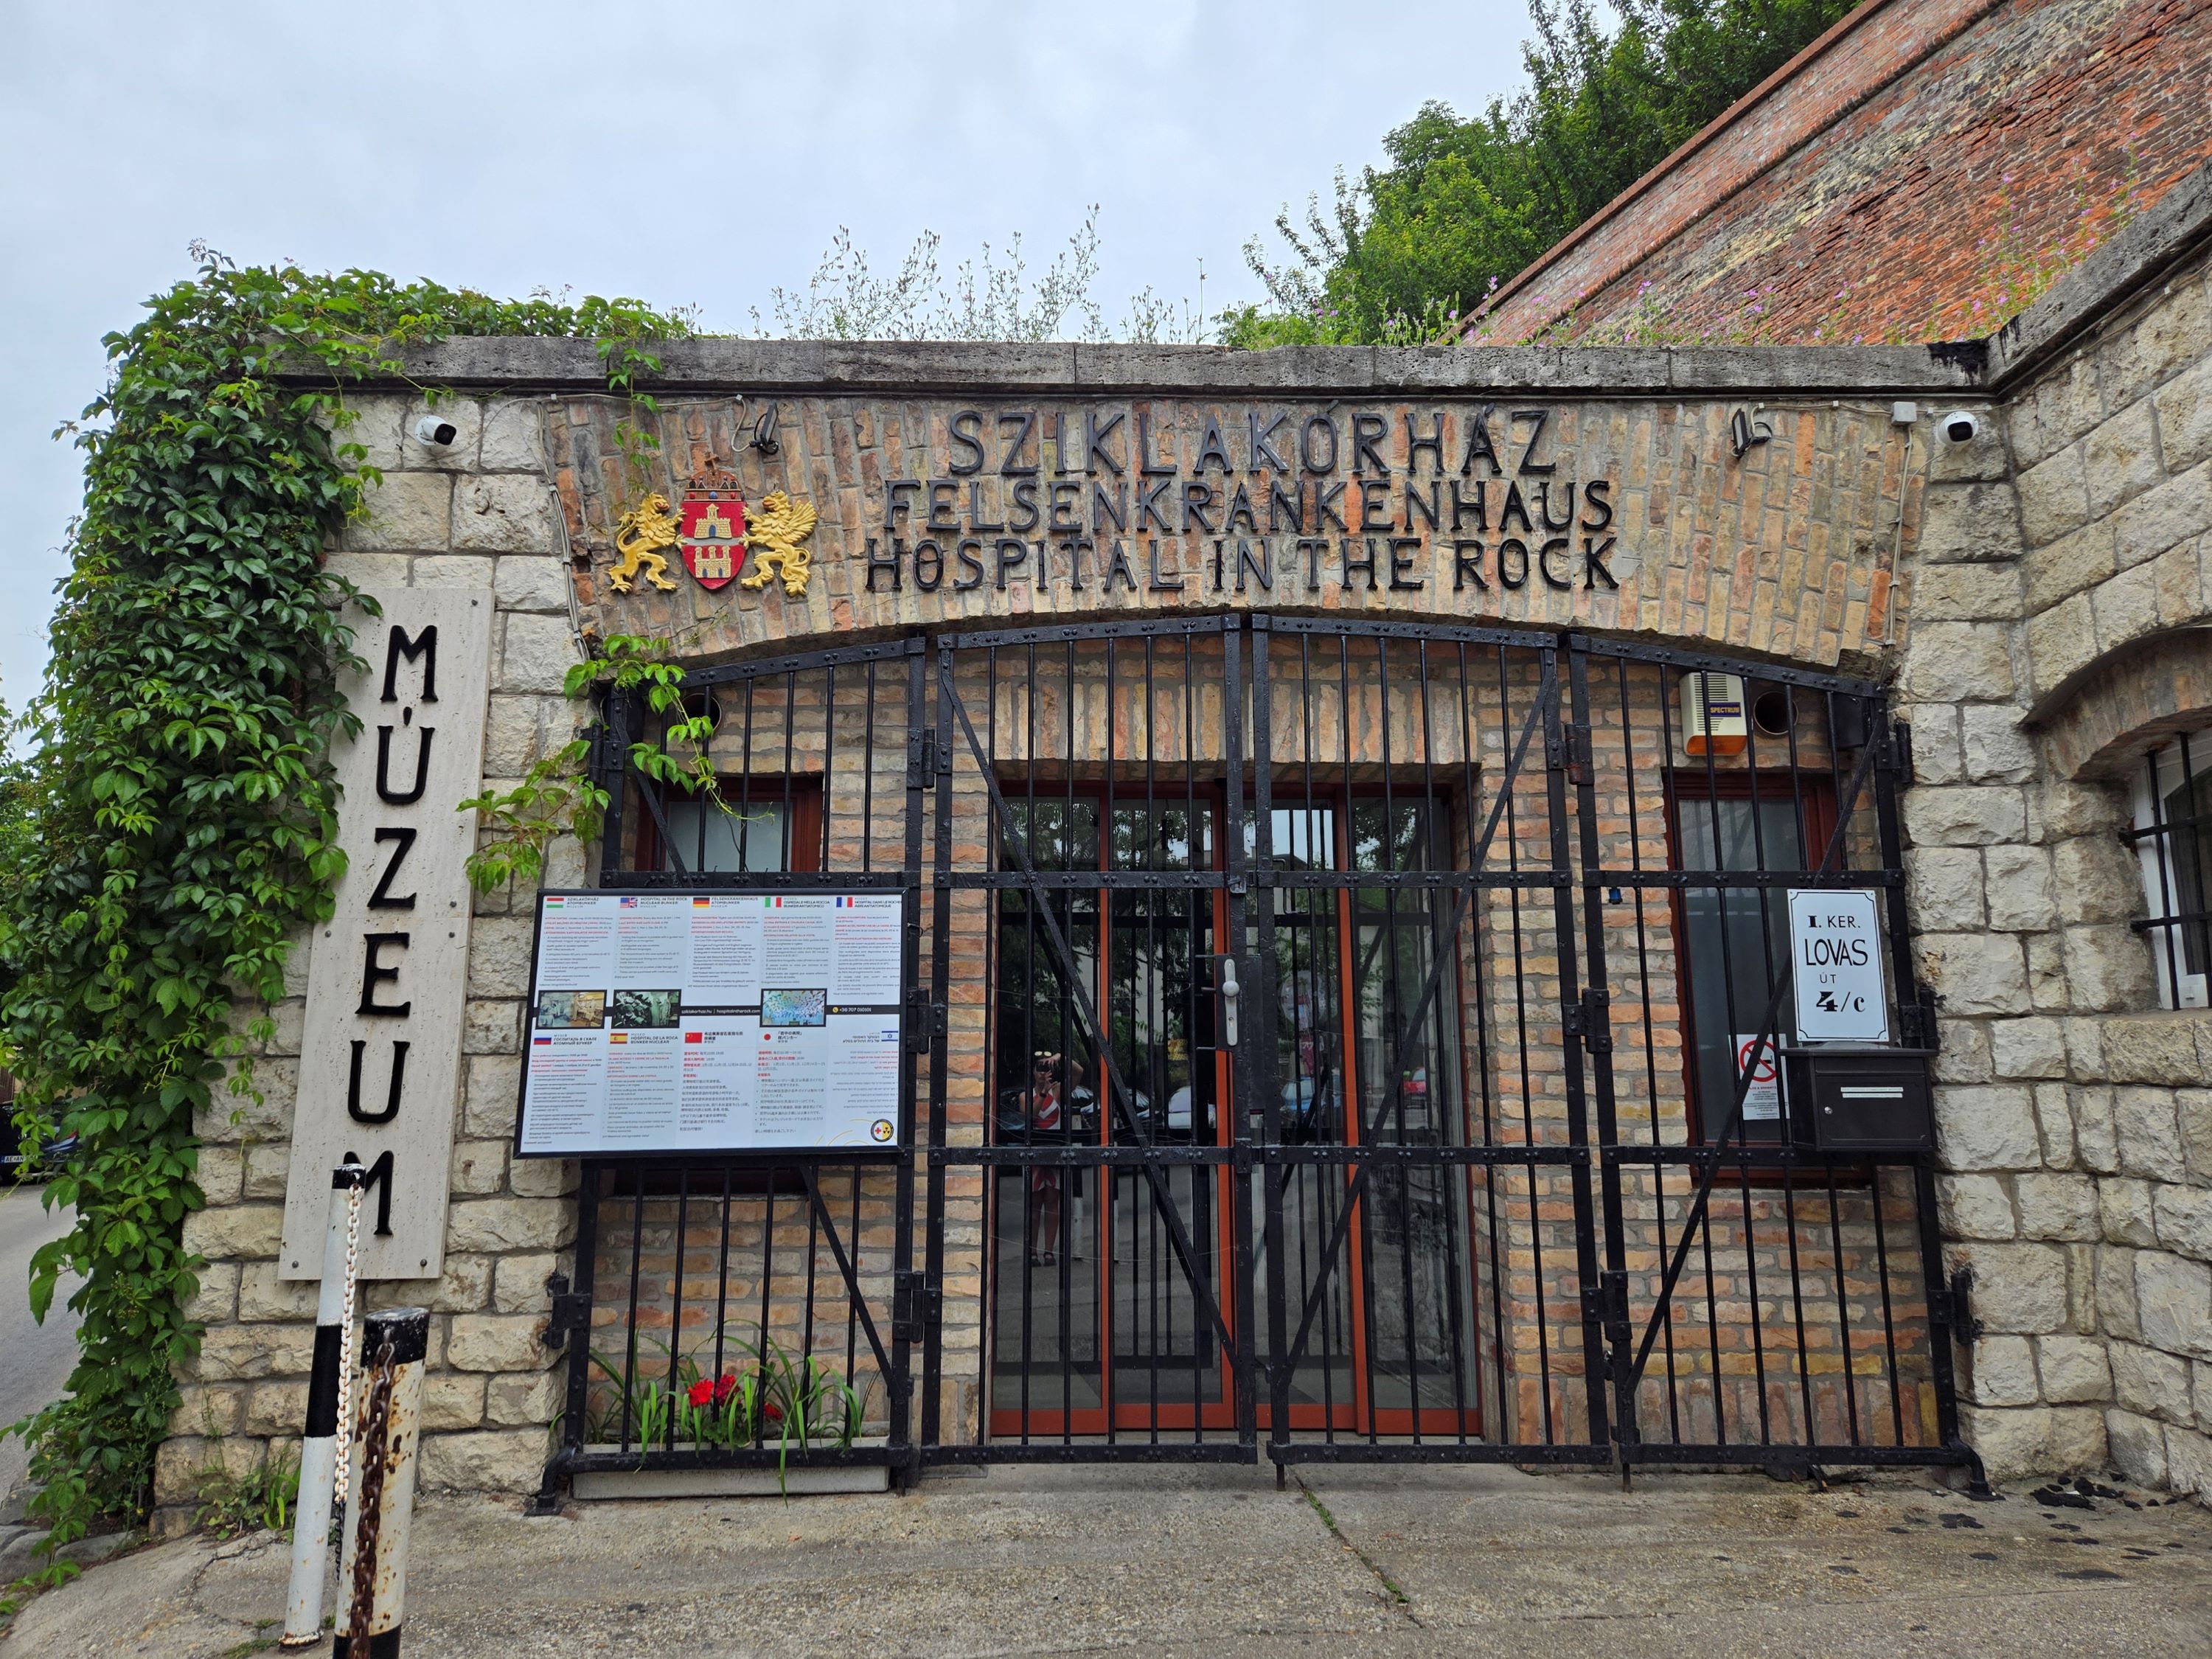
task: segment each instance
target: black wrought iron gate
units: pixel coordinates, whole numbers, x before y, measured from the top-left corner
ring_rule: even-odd
[[[1825,886],[1877,891],[1899,1040],[1933,1039],[1907,945],[1896,804],[1907,752],[1873,684],[1577,635],[1351,617],[1169,617],[974,632],[702,671],[686,687],[721,704],[714,756],[727,797],[777,803],[720,851],[678,793],[625,769],[629,738],[655,716],[632,702],[611,709],[599,750],[617,799],[604,881],[896,886],[907,897],[911,1068],[898,1158],[585,1167],[579,1281],[556,1322],[607,1340],[575,1345],[556,1469],[788,1460],[787,1443],[702,1444],[638,1401],[644,1353],[673,1386],[725,1374],[733,1262],[747,1297],[745,1352],[810,1355],[867,1401],[862,1433],[801,1455],[886,1463],[903,1480],[942,1462],[1206,1459],[1494,1461],[1593,1465],[1972,1463],[1959,1436],[1949,1341],[1964,1310],[1943,1276],[1927,1156],[1826,1156],[1790,1142],[1764,1060],[1790,1035],[1787,892]],[[1748,718],[1732,738],[1683,729],[1685,676],[1734,675]]]

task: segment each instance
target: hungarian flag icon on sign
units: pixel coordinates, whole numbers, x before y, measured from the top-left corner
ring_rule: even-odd
[[[685,568],[700,585],[712,592],[735,580],[744,562],[746,548],[746,509],[736,477],[718,465],[711,465],[690,480],[679,510],[679,548]]]

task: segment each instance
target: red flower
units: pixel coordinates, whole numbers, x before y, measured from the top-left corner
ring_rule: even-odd
[[[694,1407],[706,1406],[714,1396],[714,1385],[703,1378],[690,1383],[688,1392],[688,1401]]]
[[[782,1413],[779,1406],[771,1401],[765,1405],[764,1413],[767,1419],[778,1421],[781,1420]]]
[[[737,1380],[733,1374],[725,1373],[714,1382],[713,1389],[713,1401],[718,1406],[724,1404],[737,1388]]]

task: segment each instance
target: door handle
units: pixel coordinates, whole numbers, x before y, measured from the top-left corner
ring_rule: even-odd
[[[1223,1000],[1224,1046],[1233,1049],[1238,1043],[1239,1029],[1238,1016],[1241,990],[1238,980],[1236,957],[1228,954],[1222,958],[1219,993]]]

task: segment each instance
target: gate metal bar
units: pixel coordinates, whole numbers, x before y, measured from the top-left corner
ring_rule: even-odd
[[[1297,1164],[1341,1165],[1352,1170],[1293,1336],[1273,1339],[1270,1457],[1279,1466],[1299,1461],[1373,1457],[1389,1461],[1521,1461],[1532,1449],[1518,1443],[1486,1443],[1459,1437],[1424,1444],[1415,1371],[1411,1446],[1384,1446],[1371,1429],[1363,1443],[1291,1440],[1290,1378],[1306,1352],[1352,1228],[1377,1168],[1561,1166],[1571,1173],[1578,1223],[1588,1208],[1588,1135],[1578,1115],[1571,1118],[1568,1146],[1388,1146],[1366,1144],[1391,1103],[1401,1108],[1407,1052],[1437,995],[1450,950],[1455,950],[1474,895],[1489,886],[1535,884],[1516,876],[1496,883],[1488,866],[1489,854],[1539,727],[1546,730],[1547,751],[1557,750],[1559,686],[1553,640],[1491,630],[1438,629],[1447,643],[1522,647],[1535,653],[1543,675],[1494,787],[1493,801],[1463,871],[1423,873],[1419,882],[1395,880],[1400,872],[1343,874],[1328,886],[1383,884],[1395,894],[1399,888],[1451,889],[1455,896],[1449,920],[1431,928],[1431,964],[1410,1006],[1398,1017],[1386,1071],[1392,1098],[1377,1105],[1376,1121],[1361,1123],[1361,1145],[1323,1147],[1285,1146],[1274,1123],[1259,1156],[1267,1172],[1272,1260],[1279,1261],[1283,1170]],[[1396,625],[1331,623],[1280,618],[1273,626],[1286,635],[1311,631],[1376,640],[1379,685],[1389,685],[1388,641],[1400,634]],[[1537,1448],[1551,1461],[1587,1462],[1605,1455],[1603,1400],[1592,1391],[1590,1439],[1579,1446],[1552,1444]],[[1255,618],[1254,714],[1255,732],[1267,731],[1267,619]],[[1262,887],[1273,885],[1272,817],[1257,818]],[[1264,904],[1260,957],[1263,975],[1273,964],[1273,903]],[[1425,709],[1430,679],[1425,630],[1414,635]],[[1551,802],[1554,860],[1566,828],[1556,798]],[[1386,816],[1389,776],[1387,697],[1382,708]],[[1563,1004],[1573,1001],[1572,976],[1563,950]],[[1586,1308],[1595,1257],[1581,1255]],[[1255,768],[1272,803],[1272,763]],[[1271,1079],[1261,1097],[1271,1113],[1279,1109]],[[1570,1103],[1578,1098],[1580,1079],[1571,1069],[1568,1084]],[[1425,805],[1434,810],[1433,776],[1425,777]],[[1255,736],[1255,748],[1272,763],[1272,747]],[[1271,1274],[1271,1297],[1279,1292],[1282,1275]],[[1302,885],[1324,884],[1310,875]]]
[[[788,842],[804,761],[823,799],[819,848],[743,881],[798,890],[885,886],[902,893],[910,1058],[901,1081],[901,1155],[586,1163],[578,1206],[578,1288],[556,1297],[554,1327],[570,1341],[565,1407],[545,1494],[579,1471],[773,1465],[775,1446],[684,1448],[665,1424],[641,1437],[631,1395],[638,1381],[677,1381],[683,1334],[710,1296],[720,1369],[732,1277],[763,1253],[750,1331],[787,1321],[810,1350],[843,1301],[846,1375],[880,1374],[886,1400],[882,1443],[811,1459],[885,1464],[904,1483],[931,1464],[1001,1462],[1346,1461],[1747,1466],[1965,1464],[1949,1346],[1961,1310],[1944,1282],[1929,1158],[1833,1158],[1751,1136],[1741,1076],[1700,1127],[1699,1059],[1686,1040],[1696,916],[1716,916],[1729,1030],[1776,1032],[1788,980],[1759,959],[1787,888],[1878,890],[1901,1036],[1926,1044],[1933,1011],[1912,978],[1896,802],[1905,753],[1872,683],[1583,635],[1341,617],[1164,617],[967,633],[908,641],[801,653],[687,675],[743,714],[732,793],[780,811]],[[998,1052],[954,1051],[955,948],[983,904],[987,993],[996,999],[1003,914],[1025,935],[1028,969],[1056,979],[1069,1057],[1089,1049],[1109,1099],[1104,1136],[993,1134]],[[1189,958],[1186,1142],[1165,1137],[1158,1072],[1133,1074],[1072,930],[1079,903],[1150,963]],[[630,744],[665,721],[630,696],[610,698],[594,736],[592,773],[611,791],[601,884],[697,888],[732,879],[681,844],[673,808],[631,763]],[[1756,736],[1733,771],[1685,759],[1671,707],[1679,674],[1745,675],[1783,698],[1785,738]],[[980,1176],[985,1353],[971,1419],[947,1407],[950,1171]],[[1085,1241],[1061,1203],[1052,1273],[1000,1280],[1000,1206],[1049,1189],[1098,1194],[1106,1260],[1074,1274],[1067,1255]],[[1059,1314],[1058,1411],[1031,1403],[1025,1336],[1018,1431],[990,1432],[992,1319]],[[1219,979],[1201,987],[1202,934],[1245,988],[1221,1130],[1198,1133],[1200,1031],[1218,1027]],[[1079,800],[1097,798],[1097,869],[1041,856],[1041,803],[1074,836]],[[890,1293],[860,1255],[863,1182],[889,1188]],[[1103,1413],[1081,1406],[1069,1330],[1086,1295]],[[721,1257],[713,1288],[685,1290],[682,1245],[699,1227]],[[589,1355],[593,1322],[622,1339],[614,1407]],[[952,1124],[954,1085],[983,1101],[982,1145]],[[1151,838],[1116,863],[1117,808]],[[931,950],[921,956],[924,834],[929,836]],[[1740,974],[1765,1005],[1749,1028],[1735,1012]],[[857,842],[833,833],[831,797],[865,823]],[[646,1269],[673,1218],[678,1269]],[[1153,844],[1180,811],[1181,868]],[[1747,842],[1722,857],[1723,804]],[[664,1363],[646,1334],[660,1320],[675,1337]],[[1694,805],[1714,842],[1687,847]]]
[[[1617,1079],[1613,1021],[1601,994],[1583,1036],[1596,1063],[1601,1117],[1600,1182],[1607,1218],[1607,1321],[1619,1462],[1624,1480],[1633,1464],[1743,1464],[1795,1468],[1838,1464],[1964,1466],[1981,1487],[1980,1463],[1960,1436],[1952,1361],[1954,1299],[1944,1285],[1931,1157],[1824,1155],[1781,1139],[1753,1145],[1747,1111],[1753,1071],[1738,1067],[1718,1128],[1700,1145],[1662,1145],[1643,894],[1662,890],[1677,904],[1703,890],[1723,910],[1730,892],[1755,902],[1767,994],[1762,1012],[1748,1024],[1735,1014],[1735,965],[1723,961],[1732,1031],[1753,1031],[1753,1054],[1788,1036],[1789,972],[1772,960],[1773,906],[1786,888],[1869,887],[1882,894],[1887,951],[1899,1034],[1906,1047],[1934,1046],[1933,1005],[1917,981],[1904,899],[1897,791],[1906,775],[1900,732],[1884,718],[1881,688],[1872,683],[1577,635],[1569,637],[1581,823],[1585,951],[1595,989],[1605,986],[1608,912],[1632,893],[1651,1137],[1642,1146],[1624,1139],[1613,1105]],[[1779,742],[1748,718],[1741,775],[1755,869],[1735,868],[1719,854],[1722,793],[1711,747],[1686,793],[1703,791],[1714,838],[1712,868],[1607,868],[1601,854],[1595,732],[1616,741],[1632,817],[1637,810],[1635,665],[1757,678],[1781,700]],[[1720,1367],[1714,1204],[1723,1176],[1733,1178],[1757,1380],[1757,1423],[1729,1429]],[[1703,1434],[1686,1425],[1677,1367],[1676,1297],[1694,1248],[1702,1251],[1713,1426]],[[1651,1287],[1640,1336],[1633,1328],[1627,1249],[1615,1229],[1629,1170],[1646,1170],[1663,1270]],[[1770,1372],[1753,1234],[1756,1191],[1778,1191],[1790,1307]],[[1900,1303],[1917,1301],[1928,1334],[1921,1354],[1932,1434],[1907,1420],[1899,1329]],[[1908,1182],[1918,1254],[1917,1293],[1899,1281],[1887,1233],[1885,1183]],[[1843,1194],[1847,1189],[1865,1215],[1857,1272],[1876,1280],[1880,1312],[1854,1331]],[[1834,818],[1815,859],[1768,846],[1766,806],[1778,807],[1805,854],[1815,845],[1808,781],[1824,772]],[[1655,1351],[1664,1352],[1665,1438],[1644,1436],[1638,1407]],[[1837,1354],[1825,1362],[1810,1347],[1808,1297],[1817,1293],[1832,1310]],[[1669,1239],[1667,1172],[1676,1168],[1692,1179]],[[1863,1404],[1859,1346],[1877,1327],[1882,1341]],[[1658,754],[1676,753],[1669,702],[1657,699]],[[1593,663],[1611,664],[1613,698],[1607,704],[1594,693]],[[1829,1257],[1829,1279],[1814,1279],[1808,1248]],[[1875,860],[1853,868],[1853,840]],[[1803,752],[1808,737],[1819,740],[1826,758]],[[1719,932],[1724,959],[1731,945],[1725,921]],[[1824,1413],[1816,1377],[1833,1398]],[[1846,777],[1842,752],[1858,749]]]
[[[1107,732],[1103,769],[1106,789],[1098,835],[1112,837],[1116,783],[1116,672],[1120,641],[1140,642],[1145,663],[1147,824],[1158,799],[1152,643],[1164,638],[1185,641],[1185,736],[1196,730],[1188,646],[1194,637],[1218,640],[1222,654],[1226,824],[1238,821],[1242,737],[1238,620],[1214,618],[1006,629],[948,637],[939,641],[937,714],[940,762],[935,872],[939,925],[934,1000],[948,997],[954,891],[1019,892],[1032,938],[1039,917],[1064,1004],[1103,1073],[1111,1106],[1106,1121],[1133,1143],[1037,1145],[1028,1132],[1018,1145],[956,1146],[947,1134],[946,1070],[932,1067],[929,1236],[939,1250],[945,1221],[944,1171],[953,1167],[1013,1170],[1023,1181],[1026,1211],[1032,1179],[1095,1182],[1110,1215],[1111,1172],[1126,1169],[1142,1177],[1151,1224],[1164,1233],[1175,1269],[1233,1376],[1234,1440],[1206,1442],[1196,1391],[1191,1406],[1194,1439],[1174,1444],[1175,1455],[1250,1460],[1253,1444],[1250,1271],[1250,1220],[1242,1180],[1232,1181],[1229,1203],[1234,1263],[1225,1310],[1164,1171],[1185,1168],[1194,1195],[1207,1170],[1247,1168],[1249,1135],[1241,1123],[1236,1146],[1187,1148],[1159,1145],[1143,1113],[1051,896],[1085,890],[1224,894],[1231,937],[1242,934],[1243,846],[1232,828],[1223,832],[1224,871],[1056,872],[1040,871],[1031,851],[1036,823],[1037,647],[1060,646],[1066,653],[1069,748],[1073,749],[1077,647],[1103,647]],[[1062,1262],[1056,1294],[1062,1317],[1060,1427],[1056,1443],[1041,1443],[1030,1434],[1027,1407],[1018,1443],[963,1446],[933,1437],[942,1421],[937,1365],[926,1382],[924,1461],[1073,1461],[1160,1454],[1157,1352],[1152,1358],[1154,1402],[1149,1443],[1125,1440],[1109,1402],[1103,1437],[1078,1437],[1065,1322],[1074,1285]],[[955,724],[988,803],[988,823],[1018,867],[1013,872],[955,871],[952,773]],[[1025,663],[1027,818],[1018,817],[1000,780],[997,730],[1000,653],[1020,652]],[[980,735],[958,681],[962,664],[980,659],[992,737]],[[1110,1402],[1115,1360],[1110,1329],[1099,1340],[1101,1399]],[[1029,1389],[1029,1279],[1024,1270],[1023,1398]],[[1061,769],[1072,809],[1075,756]],[[1183,759],[1187,796],[1196,783],[1191,753]],[[1197,1379],[1199,1334],[1194,1325],[1192,1364]],[[1147,1286],[1157,1305],[1163,1286]]]
[[[841,1152],[592,1158],[580,1161],[574,1288],[556,1275],[548,1342],[568,1345],[563,1408],[535,1507],[556,1507],[562,1486],[580,1473],[785,1468],[792,1465],[886,1467],[902,1482],[915,1468],[911,1348],[921,1328],[913,1267],[914,1159],[896,1149],[884,1154]],[[592,737],[589,775],[608,795],[599,885],[702,890],[738,885],[804,891],[895,890],[902,895],[902,981],[918,983],[922,793],[931,781],[919,768],[927,692],[921,641],[811,651],[688,672],[684,693],[741,692],[743,715],[732,777],[726,752],[716,769],[739,802],[738,870],[708,868],[706,809],[690,858],[658,783],[637,765],[639,743],[665,738],[672,714],[655,714],[635,691],[606,695]],[[689,1382],[751,1371],[765,1382],[775,1351],[854,1389],[882,1384],[883,1404],[866,1408],[862,1438],[846,1449],[790,1441],[761,1409],[744,1444],[686,1437],[680,1407]],[[889,1186],[890,1296],[863,1283],[864,1188]],[[878,749],[888,705],[902,705],[908,756],[900,817],[878,796]],[[688,1288],[686,1255],[709,1248],[717,1255],[710,1322],[689,1352],[702,1298]],[[749,869],[756,786],[764,806],[781,807],[774,870]],[[758,1280],[752,1313],[741,1322],[733,1313],[733,1247]],[[800,844],[795,811],[803,775],[818,799],[819,840]],[[915,1067],[901,1067],[899,1146],[915,1144]],[[673,1262],[647,1286],[644,1264],[665,1235]],[[888,823],[900,823],[898,860],[884,868],[877,854]],[[636,862],[638,812],[649,824],[659,861]],[[843,1316],[842,1369],[817,1346]],[[840,1218],[823,1184],[833,1175],[849,1188],[849,1212]],[[593,1332],[619,1332],[619,1364],[596,1346]],[[756,721],[760,702],[780,706],[780,728]],[[819,730],[801,731],[800,708],[818,702]],[[840,724],[854,722],[859,755],[840,745]],[[606,1231],[611,1201],[629,1236]],[[666,1340],[648,1334],[665,1321]]]

